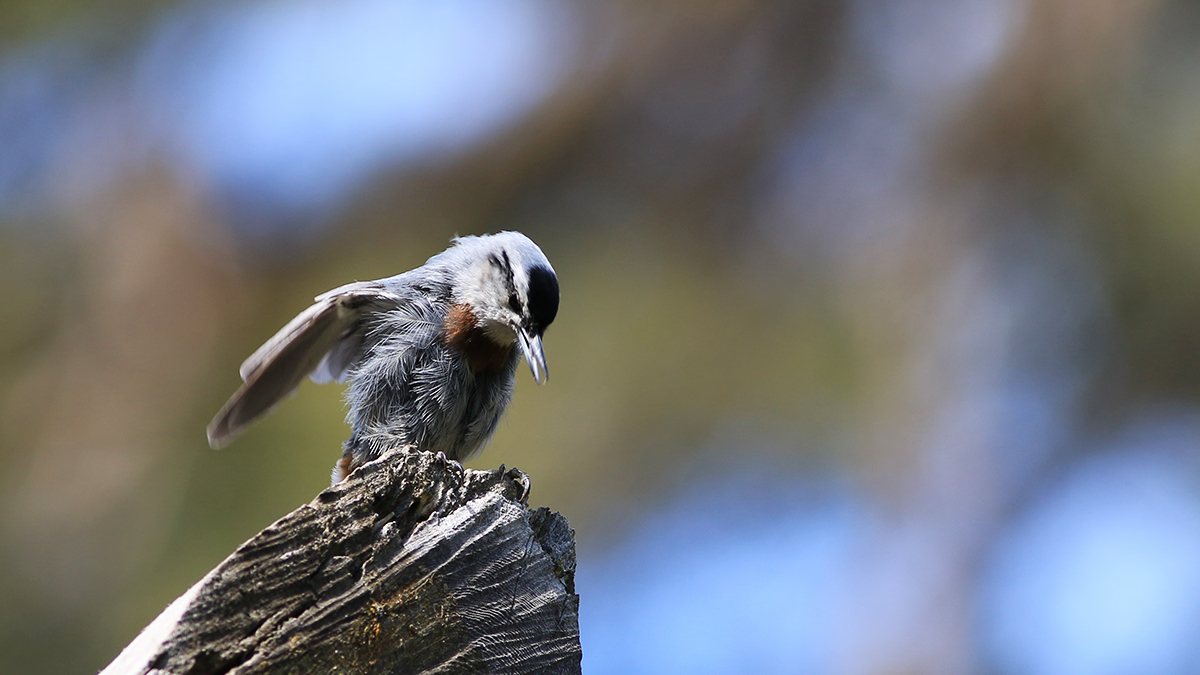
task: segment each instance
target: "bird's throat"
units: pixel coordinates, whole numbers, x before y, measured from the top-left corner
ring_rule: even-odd
[[[492,373],[501,371],[507,363],[513,347],[513,340],[501,345],[482,325],[466,304],[454,304],[448,313],[443,326],[443,338],[447,347],[460,353],[471,370],[477,373],[481,372]]]

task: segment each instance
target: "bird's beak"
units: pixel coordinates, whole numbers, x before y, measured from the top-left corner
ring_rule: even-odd
[[[524,357],[529,365],[534,378],[539,385],[548,380],[548,371],[541,336],[532,333],[527,329],[521,328],[517,330],[519,344]]]

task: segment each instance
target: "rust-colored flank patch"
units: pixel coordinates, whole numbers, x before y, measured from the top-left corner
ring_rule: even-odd
[[[343,456],[337,463],[336,467],[339,473],[340,477],[338,482],[344,481],[357,467],[351,456]]]
[[[500,345],[493,341],[482,328],[468,306],[461,304],[453,304],[444,324],[444,338],[446,345],[462,354],[473,372],[499,372],[507,362],[513,345]]]

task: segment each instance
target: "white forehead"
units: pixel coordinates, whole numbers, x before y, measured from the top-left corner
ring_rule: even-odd
[[[553,271],[549,261],[539,247],[531,240],[520,232],[505,231],[490,235],[458,237],[454,239],[455,246],[451,249],[470,262],[486,260],[488,256],[494,254],[498,256],[507,255],[517,276],[528,279],[527,271],[534,266],[543,266]]]

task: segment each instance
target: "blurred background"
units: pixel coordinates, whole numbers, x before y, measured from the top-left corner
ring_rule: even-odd
[[[319,293],[351,280],[384,277],[419,265],[457,235],[519,228],[542,246],[560,274],[562,309],[545,342],[553,378],[541,388],[522,370],[513,406],[490,447],[471,466],[517,465],[533,478],[531,502],[563,512],[577,530],[585,673],[1071,674],[1200,673],[1200,5],[1180,0],[249,0],[220,3],[135,0],[4,0],[0,7],[0,594],[0,672],[85,674],[102,668],[158,612],[247,538],[321,491],[346,435],[340,387],[310,384],[226,451],[208,449],[203,427],[238,383],[237,364]]]

